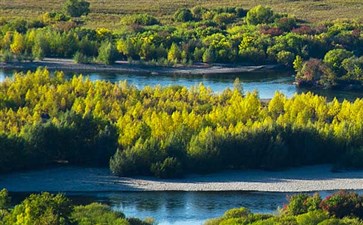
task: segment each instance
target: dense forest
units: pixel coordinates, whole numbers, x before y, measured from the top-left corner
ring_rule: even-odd
[[[7,191],[4,189],[0,191],[0,225],[13,225],[17,224],[22,225],[92,225],[100,224],[107,225],[151,225],[155,224],[152,218],[142,220],[135,218],[126,218],[123,213],[113,211],[109,206],[98,203],[94,203],[87,205],[74,205],[71,200],[60,194],[51,194],[46,192],[39,194],[32,194],[20,203],[14,206],[12,204],[11,197]]]
[[[223,7],[211,9],[196,6],[192,9],[182,8],[175,12],[173,20],[166,23],[161,23],[158,18],[148,14],[134,14],[122,16],[118,29],[112,30],[105,28],[90,29],[83,26],[83,19],[76,17],[88,13],[87,8],[77,14],[71,11],[44,13],[38,20],[26,21],[21,19],[0,21],[0,48],[1,60],[5,62],[40,59],[47,57],[73,58],[78,63],[94,63],[112,64],[117,60],[127,60],[131,63],[136,62],[151,64],[172,66],[176,64],[211,63],[256,64],[280,64],[296,70],[296,84],[301,86],[331,88],[337,87],[362,88],[363,71],[363,42],[362,23],[350,20],[327,21],[315,24],[304,24],[297,18],[288,15],[276,13],[268,7],[258,6],[248,10],[238,7]]]
[[[339,166],[358,168],[363,165],[363,99],[357,99],[353,102],[346,101],[340,102],[335,99],[331,101],[311,93],[300,94],[289,98],[278,92],[268,103],[261,102],[256,92],[244,93],[240,83],[236,79],[233,90],[227,89],[221,93],[215,93],[201,84],[189,89],[181,86],[137,88],[124,82],[114,83],[103,81],[92,81],[80,75],[67,80],[60,71],[52,75],[45,69],[39,69],[34,72],[16,74],[11,78],[6,78],[0,85],[0,172],[53,164],[61,161],[76,165],[88,165],[109,166],[114,173],[121,176],[142,175],[152,175],[160,177],[176,177],[191,172],[210,172],[215,170],[249,168],[272,169],[322,163],[334,163]]]
[[[255,214],[244,208],[233,209],[226,211],[222,217],[208,220],[204,225],[280,225],[284,224],[289,225],[359,225],[363,224],[363,197],[355,193],[351,192],[339,191],[323,199],[322,199],[318,193],[311,196],[304,194],[293,195],[289,197],[289,201],[280,211],[277,215]]]

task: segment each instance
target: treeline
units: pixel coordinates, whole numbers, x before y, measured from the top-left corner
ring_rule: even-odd
[[[35,73],[15,74],[13,78],[7,78],[0,85],[0,172],[52,164],[63,161],[73,164],[106,166],[109,162],[112,172],[120,176],[143,175],[152,175],[160,177],[176,177],[191,172],[208,172],[224,169],[241,169],[248,168],[277,169],[294,166],[324,163],[335,163],[340,166],[356,168],[361,168],[363,164],[363,99],[358,99],[353,102],[335,100],[328,102],[326,98],[309,93],[296,95],[290,99],[278,92],[268,103],[261,103],[257,93],[244,93],[237,79],[233,90],[227,89],[218,95],[202,84],[189,89],[180,86],[164,87],[146,87],[140,90],[124,82],[116,83],[101,81],[91,82],[87,77],[79,76],[66,80],[60,71],[51,76],[47,70],[39,69]]]
[[[119,29],[113,31],[104,28],[92,29],[87,29],[66,15],[59,13],[46,13],[37,21],[2,21],[0,29],[0,47],[3,61],[30,59],[49,57],[61,57],[74,58],[76,62],[82,63],[95,62],[111,64],[117,60],[139,60],[153,64],[164,65],[172,65],[177,63],[190,64],[197,62],[214,63],[235,63],[256,64],[277,63],[292,67],[296,59],[298,64],[296,68],[300,74],[297,81],[301,84],[305,81],[316,80],[320,81],[319,73],[311,78],[310,73],[303,69],[298,62],[313,59],[324,60],[328,52],[332,50],[339,50],[350,51],[346,58],[357,57],[344,66],[344,70],[335,71],[337,64],[332,67],[334,73],[327,75],[330,81],[313,82],[313,85],[323,83],[323,87],[329,87],[341,77],[347,74],[346,78],[352,80],[361,80],[362,73],[361,57],[363,53],[363,43],[362,24],[355,21],[344,20],[310,25],[303,24],[293,17],[276,13],[267,7],[257,6],[249,10],[237,7],[224,7],[213,9],[209,9],[197,6],[191,9],[179,9],[174,16],[174,21],[168,24],[163,24],[156,18],[147,14],[128,15],[121,19]],[[329,73],[322,69],[324,74]]]
[[[109,206],[98,203],[94,203],[87,205],[74,205],[71,200],[60,194],[51,194],[46,192],[39,194],[32,194],[20,203],[14,206],[12,205],[11,198],[6,189],[0,190],[0,225],[12,225],[16,224],[39,225],[87,225],[96,224],[119,225],[150,225],[155,224],[152,218],[142,220],[135,218],[126,218],[123,213],[113,211]]]
[[[289,197],[289,201],[280,211],[277,215],[256,214],[245,208],[237,208],[226,211],[222,217],[214,219],[211,219],[204,223],[206,225],[275,225],[279,224],[300,225],[359,225],[363,224],[363,197],[353,192],[339,191],[323,199],[322,199],[318,193],[311,196],[304,194],[300,194]]]

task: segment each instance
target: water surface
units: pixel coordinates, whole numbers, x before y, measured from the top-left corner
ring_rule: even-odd
[[[210,88],[215,92],[221,92],[227,88],[233,88],[233,83],[236,78],[239,78],[245,92],[258,91],[260,98],[265,99],[272,98],[276,91],[278,91],[284,94],[288,97],[292,97],[295,93],[299,93],[309,91],[304,89],[299,89],[293,85],[294,78],[292,72],[282,71],[274,71],[272,72],[252,72],[233,74],[203,75],[161,75],[122,73],[98,73],[93,72],[84,74],[89,76],[91,80],[106,80],[112,82],[117,82],[126,80],[131,84],[139,88],[142,88],[146,86],[154,86],[158,85],[165,86],[177,85],[189,87],[195,86],[201,83]],[[347,98],[345,99],[353,100],[358,97],[363,97],[363,93],[361,92],[326,90],[314,90],[315,93],[326,96],[330,99],[336,97],[341,100]],[[5,78],[13,75],[14,71],[8,71],[0,70],[0,81],[4,80]],[[67,72],[65,77],[69,78],[76,74]]]
[[[246,207],[255,213],[264,213],[273,214],[278,212],[278,208],[283,206],[287,201],[287,197],[295,193],[247,192],[74,192],[65,194],[72,199],[74,203],[81,204],[88,204],[92,202],[100,202],[111,206],[114,210],[123,212],[128,217],[136,217],[144,219],[150,217],[154,218],[160,225],[200,225],[208,219],[222,216],[225,211],[232,208],[242,207]],[[13,197],[14,201],[18,202],[28,195],[28,193],[10,193]],[[319,194],[324,198],[333,193],[332,191],[323,191]],[[357,192],[362,194],[362,191]]]

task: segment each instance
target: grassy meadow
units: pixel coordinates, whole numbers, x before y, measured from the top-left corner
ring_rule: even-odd
[[[173,14],[178,8],[185,7],[190,8],[197,5],[212,8],[226,6],[240,6],[246,8],[250,8],[260,4],[270,6],[274,11],[279,12],[288,13],[309,22],[318,22],[324,20],[333,20],[339,18],[346,18],[363,20],[363,0],[186,0],[136,0],[130,1],[122,0],[118,1],[114,0],[88,0],[91,4],[91,13],[88,18],[86,24],[89,27],[95,28],[100,27],[117,28],[121,17],[126,14],[141,13],[149,13],[160,18],[163,22],[171,19]],[[55,10],[60,10],[63,1],[51,0],[0,0],[0,18],[14,18],[18,17],[33,18],[38,16],[45,12]]]

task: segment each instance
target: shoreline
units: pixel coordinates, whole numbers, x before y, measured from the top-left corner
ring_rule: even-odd
[[[281,68],[281,65],[256,65],[258,66],[250,65],[216,64],[194,64],[190,66],[184,66],[168,67],[139,64],[130,64],[125,61],[117,61],[114,65],[92,64],[77,64],[71,59],[47,58],[41,60],[36,60],[32,62],[22,62],[0,63],[0,69],[9,70],[19,69],[22,70],[31,70],[40,67],[46,67],[50,70],[75,71],[78,72],[121,72],[144,73],[148,73],[154,75],[160,74],[199,75],[231,74],[247,72],[273,71]]]
[[[44,191],[55,192],[129,192],[152,191],[190,191],[213,192],[239,191],[254,192],[300,192],[331,191],[344,189],[349,190],[363,190],[363,170],[351,171],[345,171],[336,173],[332,172],[330,165],[319,165],[295,168],[282,171],[263,171],[259,170],[237,171],[225,171],[211,174],[201,175],[189,175],[183,178],[179,179],[164,180],[151,177],[117,177],[111,174],[108,168],[87,168],[67,166],[30,171],[18,172],[7,174],[3,174],[0,178],[0,189],[5,188],[12,192],[40,192]]]

